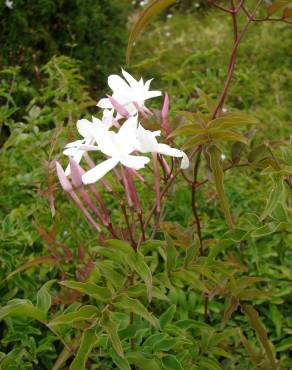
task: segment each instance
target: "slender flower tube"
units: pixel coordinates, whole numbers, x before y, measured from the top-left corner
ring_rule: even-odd
[[[72,198],[78,206],[84,215],[87,219],[93,226],[98,232],[102,233],[102,231],[100,227],[94,220],[88,212],[84,206],[81,201],[73,190],[72,186],[60,164],[56,161],[56,167],[57,173],[60,183],[62,187]]]

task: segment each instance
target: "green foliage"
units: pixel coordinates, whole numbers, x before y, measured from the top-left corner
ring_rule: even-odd
[[[145,33],[132,56],[135,69],[162,76],[161,82],[169,91],[175,116],[171,117],[172,136],[183,144],[192,139],[191,147],[202,145],[201,166],[198,175],[197,206],[202,226],[202,238],[200,242],[190,205],[191,195],[182,177],[170,191],[173,196],[165,207],[156,240],[145,241],[136,252],[128,242],[117,240],[98,240],[81,215],[58,188],[52,161],[58,159],[63,147],[72,137],[76,120],[89,113],[96,113],[80,72],[80,64],[69,57],[54,57],[40,69],[40,85],[35,88],[16,66],[1,71],[0,110],[2,133],[1,167],[3,171],[0,183],[3,224],[1,228],[1,329],[4,336],[1,340],[0,367],[4,369],[82,369],[88,367],[99,369],[277,369],[291,369],[291,280],[291,178],[292,150],[287,138],[291,99],[291,77],[289,59],[283,57],[290,49],[291,31],[277,24],[271,33],[267,24],[255,29],[243,44],[228,103],[228,112],[213,120],[210,115],[225,72],[228,26],[221,16],[214,18],[212,12],[200,21],[193,15],[176,16],[165,23],[157,22],[150,33]],[[148,207],[153,195],[151,190],[139,191],[143,208]],[[116,220],[122,217],[114,199],[110,201]],[[171,24],[173,36],[164,41]],[[228,230],[220,205],[232,228]],[[193,174],[185,170],[184,175],[189,181]],[[153,47],[153,43],[164,43],[160,49]],[[107,202],[107,194],[101,194]]]
[[[1,28],[2,30],[0,38],[1,47],[0,60],[1,65],[21,65],[23,69],[38,80],[41,78],[39,68],[50,60],[53,55],[66,55],[81,61],[83,74],[90,79],[94,84],[98,83],[100,89],[100,81],[104,81],[107,74],[123,62],[127,33],[125,26],[129,8],[128,2],[112,0],[107,1],[85,0],[64,0],[60,1],[48,0],[39,0],[32,3],[25,0],[14,0],[12,9],[8,8],[3,0],[0,7]]]

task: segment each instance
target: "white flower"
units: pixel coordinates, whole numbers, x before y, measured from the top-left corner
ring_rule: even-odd
[[[174,157],[182,158],[181,167],[183,169],[189,168],[189,160],[186,154],[182,151],[178,149],[170,147],[169,145],[165,144],[158,143],[156,136],[160,136],[160,131],[153,132],[145,129],[139,124],[137,131],[137,137],[136,148],[139,152],[144,153],[152,152],[153,153],[157,153]]]
[[[84,139],[78,140],[67,144],[63,153],[67,156],[71,157],[79,164],[85,152],[91,150],[98,150],[98,147],[94,146],[96,136],[98,136],[99,132],[105,130],[107,131],[112,125],[113,117],[113,112],[105,109],[102,120],[97,119],[99,118],[92,117],[92,122],[86,119],[78,120],[77,125],[77,129],[79,133]],[[70,166],[68,165],[65,172],[66,176],[70,175]]]
[[[5,0],[5,6],[10,9],[13,9],[13,1],[9,0]]]
[[[82,181],[86,184],[94,183],[100,179],[120,162],[124,166],[132,168],[136,170],[143,168],[145,164],[149,162],[149,158],[142,156],[129,155],[136,149],[136,145],[137,137],[136,139],[137,125],[137,117],[131,117],[126,121],[117,133],[106,130],[100,130],[98,134],[95,138],[98,148],[101,152],[108,156],[109,158],[88,171],[82,175]]]
[[[138,108],[145,108],[144,102],[148,99],[162,95],[160,91],[149,91],[150,85],[152,79],[145,82],[145,85],[142,78],[138,81],[134,79],[131,75],[122,69],[122,73],[125,79],[125,80],[117,75],[110,75],[108,78],[108,84],[113,92],[112,96],[119,104],[123,105],[130,115],[134,115],[138,112]],[[112,109],[113,107],[109,99],[107,98],[102,98],[96,105],[102,108]]]

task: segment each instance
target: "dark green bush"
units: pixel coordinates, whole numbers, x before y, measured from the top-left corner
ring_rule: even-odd
[[[3,1],[0,7],[0,24],[1,28],[0,41],[1,45],[0,58],[0,65],[21,65],[25,71],[38,77],[38,67],[48,61],[52,55],[67,55],[81,61],[83,74],[94,83],[98,81],[105,81],[105,75],[121,64],[124,60],[124,53],[127,36],[127,27],[128,1],[108,0],[38,0],[34,1],[24,0],[14,0],[10,9]]]

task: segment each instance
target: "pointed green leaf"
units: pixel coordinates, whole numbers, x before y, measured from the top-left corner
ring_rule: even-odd
[[[272,184],[272,189],[269,195],[265,209],[262,214],[260,218],[260,221],[262,221],[274,211],[279,202],[284,189],[283,181],[281,177],[277,176],[272,178],[273,186]]]
[[[230,229],[234,227],[229,208],[227,196],[226,196],[224,188],[224,173],[221,164],[221,151],[215,146],[210,146],[208,149],[210,156],[210,163],[212,171],[217,192],[219,200],[220,203],[227,223]]]
[[[130,298],[125,294],[120,294],[115,300],[113,303],[115,307],[128,310],[142,317],[155,327],[159,326],[156,319],[147,309],[139,300]]]
[[[158,364],[156,359],[146,357],[146,354],[145,354],[141,352],[130,352],[126,354],[126,356],[130,364],[131,364],[138,367],[140,369],[162,370],[161,369],[161,368]]]
[[[118,335],[118,327],[117,323],[113,320],[112,314],[109,310],[105,310],[103,313],[100,324],[109,336],[110,339],[113,347],[119,356],[124,358],[124,353],[122,345]]]
[[[34,306],[29,300],[23,299],[14,299],[10,301],[9,301],[7,305],[0,308],[0,320],[7,318],[5,317],[18,316],[30,317],[43,323],[46,321],[46,313],[44,312],[40,309]]]
[[[183,370],[182,364],[181,363],[177,358],[176,356],[170,354],[165,356],[162,359],[162,364],[164,369],[177,370]]]
[[[206,143],[210,140],[206,134],[199,134],[192,137],[184,143],[184,144],[182,148],[184,150],[192,148],[195,146],[200,145]]]
[[[236,112],[232,112],[230,113],[226,113],[221,115],[220,117],[213,120],[208,123],[207,127],[211,129],[211,128],[220,129],[226,129],[240,127],[245,125],[256,124],[258,123],[258,120],[254,117],[251,116],[244,113]]]
[[[274,368],[276,368],[276,363],[271,343],[268,339],[267,333],[265,328],[263,324],[260,319],[258,312],[250,305],[243,305],[242,308],[244,313],[248,318],[251,326],[255,331],[261,343],[264,348],[269,359]]]
[[[62,314],[56,317],[48,324],[49,326],[68,325],[74,324],[72,323],[88,320],[92,320],[97,317],[98,312],[99,312],[97,308],[95,306],[87,305],[86,306],[82,306],[79,310],[72,312]]]
[[[130,56],[133,44],[134,44],[138,37],[141,32],[147,23],[157,14],[173,3],[177,0],[153,0],[150,4],[146,6],[138,20],[135,24],[130,34],[128,42],[127,53],[127,65],[129,62]]]
[[[84,370],[86,367],[86,362],[90,353],[91,353],[92,349],[94,346],[97,339],[95,333],[95,329],[88,329],[83,332],[80,345],[77,354],[74,359],[70,367],[70,370]]]
[[[159,318],[159,322],[160,326],[162,329],[170,322],[171,322],[174,316],[176,311],[176,307],[175,305],[171,305]]]
[[[170,133],[169,137],[174,137],[180,135],[191,135],[206,134],[206,129],[201,127],[201,125],[194,123],[190,123],[192,124],[185,125],[176,129]]]
[[[285,7],[289,5],[292,5],[292,1],[290,0],[275,0],[269,7],[268,5],[267,11],[269,16],[273,15],[275,13],[279,10],[284,8]]]
[[[236,132],[229,130],[223,130],[215,128],[213,129],[209,129],[208,133],[209,133],[210,138],[211,138],[215,141],[228,141],[241,142],[245,144],[248,142],[247,138],[240,134]]]
[[[108,301],[112,298],[111,293],[108,289],[89,282],[83,282],[67,281],[63,281],[59,283],[68,288],[79,291],[80,292],[96,299],[100,301]]]
[[[167,233],[164,233],[166,242],[166,269],[168,273],[169,273],[176,268],[177,252],[172,239],[171,238]]]
[[[137,252],[132,255],[128,255],[128,263],[133,270],[140,276],[145,283],[147,288],[147,293],[149,303],[152,299],[152,274],[150,269],[146,263],[144,256],[139,252]]]
[[[44,284],[39,290],[37,294],[37,307],[45,313],[47,313],[49,310],[51,306],[51,296],[48,290],[48,288],[52,285],[55,280],[51,280]]]

